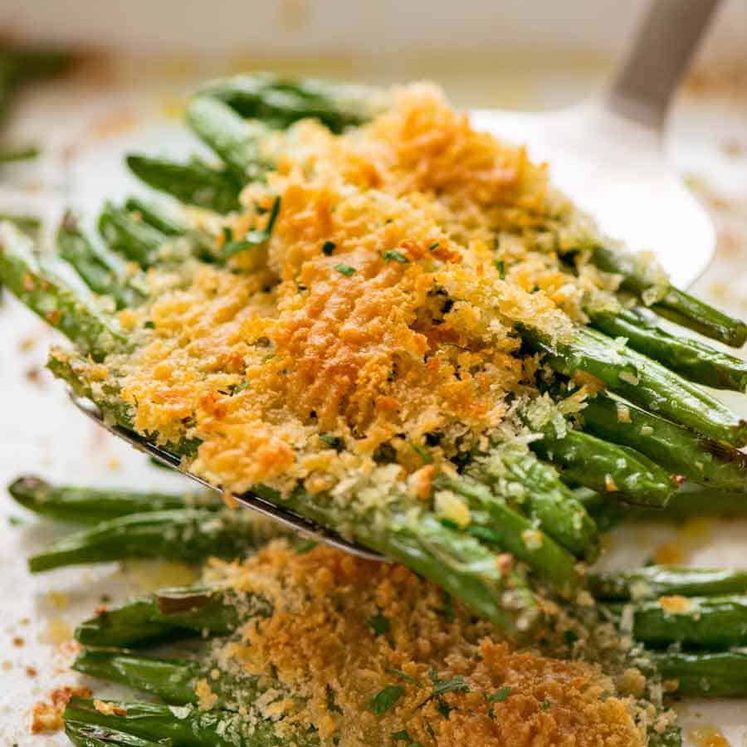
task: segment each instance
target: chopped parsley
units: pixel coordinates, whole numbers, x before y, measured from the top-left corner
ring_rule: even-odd
[[[469,683],[461,676],[456,676],[447,680],[440,680],[436,672],[431,670],[429,676],[433,684],[433,689],[430,695],[421,703],[419,707],[423,706],[431,700],[435,699],[438,712],[446,719],[449,715],[451,708],[443,696],[449,693],[465,693],[470,691]]]
[[[403,264],[409,262],[409,260],[403,253],[396,249],[391,249],[383,252],[383,259],[386,261],[395,261]]]
[[[325,444],[339,452],[343,449],[344,445],[343,439],[330,433],[323,433],[319,435],[320,440],[324,442]]]
[[[376,635],[386,635],[390,630],[391,625],[389,619],[379,613],[378,613],[370,618],[369,617],[368,623]]]
[[[334,269],[343,275],[347,277],[351,276],[356,272],[355,268],[343,263],[335,265]]]
[[[486,700],[490,703],[498,702],[502,702],[506,700],[510,694],[513,689],[509,686],[503,686],[493,693],[486,695]]]
[[[434,685],[432,695],[434,697],[438,697],[451,692],[458,692],[465,693],[470,691],[470,688],[463,676],[456,676],[448,680],[439,680],[437,676],[431,673],[431,678]]]
[[[447,592],[443,590],[443,611],[444,617],[448,623],[453,623],[455,618],[453,599],[451,595]]]
[[[404,693],[404,687],[400,685],[388,685],[374,695],[369,704],[370,710],[376,715],[381,715],[394,706]]]
[[[429,251],[434,251],[439,248],[440,244],[439,242],[435,242],[431,244],[428,246]]]
[[[425,464],[429,464],[433,462],[433,457],[429,450],[423,446],[419,444],[415,443],[411,443],[413,450],[420,456],[422,460]]]
[[[544,711],[548,710],[552,705],[550,699],[546,698],[541,702],[540,706],[540,710]]]
[[[394,732],[390,735],[393,742],[401,742],[403,741],[407,743],[407,747],[422,747],[421,743],[412,741],[412,738],[409,734],[407,730],[403,730]]]
[[[410,684],[419,685],[418,681],[412,676],[401,670],[394,668],[386,668],[386,672],[394,675],[406,682]]]
[[[436,707],[441,716],[448,718],[451,712],[451,708],[447,702],[441,698],[439,698],[436,703]]]
[[[578,639],[578,634],[574,630],[570,629],[566,629],[563,633],[563,638],[566,645],[570,646],[574,644]]]
[[[223,235],[226,240],[219,253],[219,259],[226,260],[246,249],[263,245],[270,239],[275,222],[279,213],[281,199],[278,195],[274,200],[265,229],[255,229],[248,231],[242,239],[233,240],[230,229],[224,228]]]
[[[229,387],[228,394],[232,396],[241,392],[245,390],[249,387],[249,382],[245,380],[245,381],[241,382],[238,384],[232,385]]]
[[[505,279],[506,275],[505,266],[505,262],[502,260],[496,260],[495,265],[498,271],[501,280]]]
[[[293,543],[293,547],[297,555],[303,555],[309,552],[319,545],[318,541],[311,539],[300,539]]]
[[[336,247],[335,242],[327,240],[322,246],[322,251],[324,255],[329,256],[333,253]]]
[[[343,714],[343,710],[339,706],[337,703],[335,690],[328,684],[326,688],[327,704],[327,709],[331,712]]]

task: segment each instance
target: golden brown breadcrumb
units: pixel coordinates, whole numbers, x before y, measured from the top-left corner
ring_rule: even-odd
[[[452,605],[440,589],[399,565],[371,563],[320,545],[301,555],[279,540],[241,564],[214,564],[212,571],[238,590],[262,594],[274,607],[270,617],[250,619],[232,640],[217,645],[215,655],[221,671],[261,674],[274,671],[279,685],[298,696],[295,700],[272,700],[272,713],[262,713],[292,727],[311,724],[318,730],[324,745],[338,744],[344,747],[390,744],[392,734],[408,733],[405,742],[444,747],[460,744],[539,747],[554,745],[632,747],[645,743],[635,719],[634,699],[620,694],[614,683],[598,666],[546,657],[529,651],[512,650],[489,625],[472,618],[459,604]],[[200,697],[206,697],[206,683],[201,683]]]
[[[185,277],[174,288],[170,271],[151,270],[155,299],[141,309],[120,311],[120,320],[139,342],[135,353],[109,357],[104,375],[116,375],[124,400],[133,406],[135,427],[170,442],[186,436],[201,441],[192,469],[236,493],[260,482],[287,492],[300,480],[312,492],[327,490],[350,475],[370,473],[382,446],[406,475],[470,449],[507,419],[509,396],[534,391],[532,360],[519,357],[515,325],[529,323],[555,337],[567,335],[572,320],[582,318],[582,298],[614,287],[615,281],[580,262],[576,276],[562,269],[556,249],[569,240],[558,218],[568,206],[549,188],[545,167],[530,163],[524,151],[473,129],[465,115],[452,109],[438,88],[420,83],[398,91],[391,108],[367,125],[336,136],[315,121],[303,121],[272,138],[278,162],[265,183],[250,183],[241,195],[245,210],[229,219],[229,238],[266,224],[276,199],[280,210],[267,246],[239,252],[225,266],[185,262]],[[422,495],[426,486],[421,480],[411,490]]]
[[[49,701],[42,701],[35,703],[32,709],[32,713],[30,729],[33,734],[53,732],[63,728],[63,720],[62,715],[68,702],[73,697],[90,697],[91,689],[85,686],[63,686],[52,691],[49,696]]]

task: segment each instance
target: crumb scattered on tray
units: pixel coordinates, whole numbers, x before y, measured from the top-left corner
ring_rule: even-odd
[[[35,704],[32,709],[31,732],[35,734],[58,731],[63,725],[62,715],[67,704],[72,697],[89,697],[91,693],[90,688],[83,686],[64,686],[53,690],[49,696],[49,701],[41,701]]]
[[[69,623],[62,618],[58,617],[53,617],[48,620],[46,629],[44,635],[44,641],[53,645],[60,645],[69,640],[72,636],[72,629]]]

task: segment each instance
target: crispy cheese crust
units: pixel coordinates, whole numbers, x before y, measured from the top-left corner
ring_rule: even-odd
[[[615,281],[580,262],[576,276],[562,269],[556,251],[563,243],[581,247],[589,238],[584,221],[549,187],[545,167],[529,163],[525,151],[473,130],[465,116],[453,110],[438,90],[425,84],[399,90],[392,108],[367,125],[336,137],[316,122],[304,121],[272,138],[277,167],[265,184],[249,184],[241,198],[246,210],[231,219],[232,237],[266,224],[272,203],[279,197],[280,210],[269,243],[237,253],[225,266],[187,262],[176,288],[158,292],[144,310],[122,313],[139,344],[135,353],[107,360],[135,413],[135,427],[170,441],[186,435],[202,441],[193,469],[232,490],[241,491],[261,482],[287,492],[300,480],[313,492],[328,489],[352,474],[369,474],[383,451],[409,475],[433,460],[436,466],[484,442],[486,435],[507,424],[509,399],[536,395],[533,360],[520,357],[516,325],[529,323],[557,338],[568,334],[573,320],[582,320],[582,299],[614,289]]]
[[[612,680],[595,665],[550,658],[527,651],[512,651],[486,623],[477,621],[456,603],[452,608],[440,589],[400,566],[370,563],[322,546],[300,555],[279,540],[242,564],[214,566],[211,573],[240,590],[258,592],[272,601],[272,616],[248,621],[231,642],[218,643],[214,655],[221,671],[257,674],[274,672],[284,691],[296,694],[293,700],[272,693],[257,700],[264,716],[277,720],[291,740],[294,728],[312,725],[319,730],[323,744],[349,746],[396,744],[392,736],[399,734],[404,744],[533,747],[554,746],[634,747],[646,743],[636,722],[636,700],[619,694]]]

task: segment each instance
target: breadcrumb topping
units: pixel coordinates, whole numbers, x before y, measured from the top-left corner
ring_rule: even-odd
[[[211,573],[241,591],[261,594],[273,604],[269,617],[251,619],[230,640],[215,644],[214,654],[219,670],[237,675],[276,673],[273,682],[264,682],[273,695],[256,700],[261,711],[291,737],[293,729],[315,727],[323,745],[357,746],[401,743],[451,747],[458,744],[530,746],[559,745],[633,747],[646,743],[635,717],[641,702],[622,693],[597,665],[566,661],[510,648],[491,627],[445,597],[443,591],[401,566],[371,563],[320,545],[301,555],[279,540],[241,564],[214,564]],[[642,676],[637,670],[625,672],[640,695]],[[279,697],[276,692],[294,693],[294,699]]]
[[[369,472],[378,461],[396,462],[408,475],[431,463],[435,468],[474,446],[506,421],[511,397],[536,394],[533,362],[520,356],[517,325],[530,324],[557,339],[569,333],[573,321],[583,320],[583,298],[615,289],[616,281],[585,264],[581,250],[575,275],[561,265],[557,252],[566,245],[588,246],[590,228],[549,185],[545,166],[530,163],[523,148],[510,146],[472,128],[466,116],[451,108],[438,88],[419,83],[396,92],[393,107],[367,125],[335,136],[315,121],[303,121],[272,139],[277,165],[264,182],[247,185],[242,196],[243,212],[231,217],[216,241],[219,246],[266,227],[278,207],[269,241],[237,252],[223,265],[186,261],[178,283],[163,270],[152,270],[153,300],[125,320],[138,344],[133,354],[110,356],[106,363],[134,411],[134,425],[142,432],[155,433],[165,442],[191,437],[201,441],[192,469],[235,493],[262,483],[288,493],[300,480],[313,492],[327,489],[354,472]],[[413,495],[425,490],[422,479],[413,486]]]

